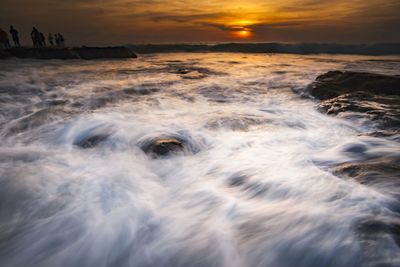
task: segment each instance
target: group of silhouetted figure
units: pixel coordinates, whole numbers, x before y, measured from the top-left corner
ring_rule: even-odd
[[[47,39],[48,43],[46,43],[46,38],[44,34],[33,27],[31,34],[32,43],[35,48],[52,47],[65,47],[65,40],[63,36],[59,33],[53,34],[49,32]],[[7,32],[0,28],[0,48],[11,48],[11,46]],[[14,43],[14,47],[21,47],[19,40],[19,34],[17,30],[11,25],[9,29],[10,34]]]

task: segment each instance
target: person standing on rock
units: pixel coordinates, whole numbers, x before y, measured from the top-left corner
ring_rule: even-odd
[[[54,40],[53,42],[54,38],[53,35],[50,33],[49,32],[48,39],[49,44],[52,48],[54,45]]]
[[[39,42],[39,32],[34,26],[31,32],[31,37],[33,44],[34,47],[39,47],[40,43]]]
[[[40,46],[42,47],[46,47],[46,39],[43,33],[41,32],[39,32]]]
[[[15,47],[20,47],[19,36],[19,34],[17,30],[11,25],[10,24],[10,28],[9,31],[12,37],[14,44]]]
[[[60,47],[60,40],[59,35],[57,32],[55,35],[55,42],[57,47]]]
[[[0,28],[0,47],[3,48],[10,48],[10,44],[9,42],[8,35],[5,31]]]
[[[65,46],[65,40],[63,36],[59,33],[58,35],[59,37],[60,42],[60,46],[63,47]]]

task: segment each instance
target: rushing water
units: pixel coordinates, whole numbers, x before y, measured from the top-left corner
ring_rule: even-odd
[[[369,220],[398,222],[399,201],[392,194],[393,188],[368,186],[331,174],[324,164],[351,161],[359,157],[357,146],[363,145],[362,154],[384,157],[399,154],[399,143],[386,139],[362,136],[375,126],[359,120],[350,121],[323,115],[316,110],[314,101],[300,96],[304,88],[319,75],[329,70],[342,69],[367,71],[389,74],[400,74],[400,60],[354,56],[317,56],[234,54],[211,54],[180,54],[146,55],[133,60],[105,61],[53,61],[7,60],[0,63],[0,266],[81,266],[219,266],[234,267],[267,266],[278,267],[301,266],[400,266],[400,250],[394,236],[386,231],[373,232],[373,226],[363,223]],[[146,155],[138,146],[144,140],[165,134],[180,135],[194,148],[166,158],[156,158]],[[106,137],[93,148],[81,148],[78,142],[99,134]]]

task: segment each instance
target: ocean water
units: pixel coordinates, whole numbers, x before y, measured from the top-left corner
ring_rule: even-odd
[[[365,136],[377,126],[362,119],[342,119],[328,116],[316,111],[317,101],[306,97],[306,86],[320,74],[330,70],[350,70],[389,74],[400,74],[400,57],[382,57],[317,55],[304,56],[228,53],[173,53],[146,55],[127,60],[79,61],[2,60],[0,66],[0,266],[11,267],[100,266],[182,266],[271,267],[312,266],[319,267],[400,266],[400,247],[396,230],[382,231],[376,224],[400,225],[400,204],[394,193],[400,188],[364,185],[352,179],[333,174],[326,166],[357,160],[362,155],[385,158],[400,155],[400,145],[395,140]],[[166,135],[178,136],[187,142],[189,149],[165,158],[156,158],[146,155],[140,148],[140,144],[154,137]],[[95,147],[85,148],[78,144],[97,136],[103,136]]]

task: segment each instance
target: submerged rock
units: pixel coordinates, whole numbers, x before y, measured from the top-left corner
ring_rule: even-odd
[[[108,139],[109,135],[107,134],[95,134],[97,135],[88,136],[84,138],[77,140],[73,143],[73,145],[86,149],[95,147],[96,146],[107,139]]]
[[[143,137],[137,144],[144,152],[154,158],[162,158],[167,157],[178,154],[194,154],[200,151],[200,145],[196,142],[186,133],[172,133],[170,134],[162,134]]]
[[[146,154],[149,154],[155,157],[164,157],[173,154],[173,153],[182,152],[184,148],[185,144],[184,140],[174,137],[159,137],[161,138],[157,138],[150,140],[142,145],[141,148]]]
[[[108,125],[97,125],[93,127],[86,130],[82,132],[77,136],[73,142],[73,145],[85,149],[93,148],[97,146],[106,141],[114,134],[115,130],[112,126]]]

